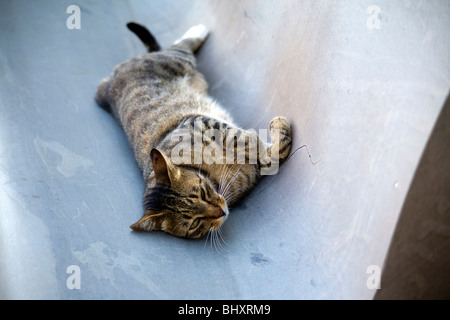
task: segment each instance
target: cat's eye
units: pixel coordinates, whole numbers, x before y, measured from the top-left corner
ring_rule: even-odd
[[[206,201],[206,197],[205,192],[203,188],[201,188],[201,199],[204,201]]]
[[[191,225],[190,230],[194,229],[198,227],[200,223],[200,218],[196,218],[198,219],[195,219]]]

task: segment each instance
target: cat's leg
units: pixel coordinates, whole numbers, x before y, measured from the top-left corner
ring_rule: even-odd
[[[287,121],[284,117],[277,117],[272,119],[270,123],[270,133],[272,144],[266,148],[266,155],[260,154],[260,165],[262,169],[262,175],[269,175],[276,174],[280,165],[285,161],[286,161],[290,153],[292,144],[292,132],[291,127]]]
[[[177,61],[179,61],[180,56],[184,61],[189,63],[192,68],[188,68],[189,71],[185,74],[188,76],[189,85],[199,93],[206,94],[208,87],[207,83],[202,75],[196,69],[196,65],[194,53],[199,49],[206,40],[209,34],[209,30],[203,25],[199,25],[192,27],[166,51],[169,54],[174,57],[177,57]]]
[[[291,150],[292,140],[292,131],[290,125],[284,117],[277,117],[272,119],[270,123],[270,133],[272,141],[272,146],[268,150],[269,154],[273,157],[277,157],[281,165],[289,156]]]
[[[197,51],[202,45],[206,40],[209,34],[209,31],[207,27],[203,25],[198,25],[193,27],[192,27],[179,39],[173,44],[173,47],[183,47],[189,49],[193,53]]]
[[[97,89],[96,97],[96,101],[100,107],[101,107],[106,111],[112,114],[112,110],[110,105],[108,101],[108,92],[110,84],[109,79],[103,79],[101,83],[99,85]]]

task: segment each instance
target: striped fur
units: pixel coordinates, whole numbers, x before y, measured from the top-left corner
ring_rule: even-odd
[[[231,117],[219,104],[207,95],[207,84],[202,74],[197,71],[194,53],[206,39],[193,37],[191,32],[189,38],[183,38],[165,51],[151,52],[128,60],[118,65],[110,76],[101,82],[97,90],[96,100],[100,106],[112,113],[126,133],[147,186],[144,196],[144,217],[130,227],[134,230],[161,230],[179,237],[199,238],[219,228],[228,216],[228,208],[248,194],[261,178],[261,170],[283,162],[287,159],[291,148],[291,129],[285,118],[277,117],[270,124],[271,145],[265,145],[256,132],[243,130],[234,125]],[[189,139],[191,154],[183,154],[188,161],[179,164],[174,157],[174,152],[180,145],[179,132],[184,132],[184,137]],[[137,24],[129,24],[130,30],[139,32],[138,36],[145,42],[150,51],[160,48],[155,39]],[[237,140],[243,135],[257,146],[257,159],[251,163],[251,149],[247,144],[244,150],[238,148]],[[210,162],[204,152],[208,148],[215,150],[210,155],[224,154],[223,161]],[[195,141],[200,141],[200,163],[194,147]],[[225,160],[226,151],[234,151],[232,162]],[[208,132],[218,133],[217,137],[207,136]],[[245,159],[245,163],[237,161],[241,155]]]

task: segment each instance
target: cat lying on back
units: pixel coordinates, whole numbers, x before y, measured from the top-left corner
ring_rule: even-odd
[[[238,128],[229,115],[221,106],[207,95],[207,84],[203,76],[197,71],[194,54],[208,37],[208,30],[202,25],[191,28],[185,35],[167,50],[161,51],[159,44],[145,27],[130,22],[127,27],[136,34],[148,48],[149,53],[128,60],[118,65],[110,76],[101,82],[98,88],[96,99],[99,105],[113,114],[126,133],[146,183],[146,190],[144,194],[144,216],[130,227],[134,230],[161,230],[178,237],[201,238],[209,232],[218,230],[229,214],[229,207],[244,197],[256,184],[262,175],[262,170],[276,167],[288,158],[291,147],[291,127],[283,117],[277,117],[270,122],[270,133],[272,144],[268,145],[253,131]]]

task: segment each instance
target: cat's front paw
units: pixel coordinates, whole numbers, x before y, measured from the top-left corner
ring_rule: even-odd
[[[270,133],[273,144],[270,151],[272,157],[278,158],[280,163],[284,162],[288,157],[291,149],[292,139],[292,132],[291,127],[286,118],[278,116],[271,120],[270,125]]]
[[[290,136],[291,134],[291,127],[290,125],[284,117],[278,116],[271,120],[270,125],[270,130],[272,131],[273,129],[278,130],[284,134]]]

